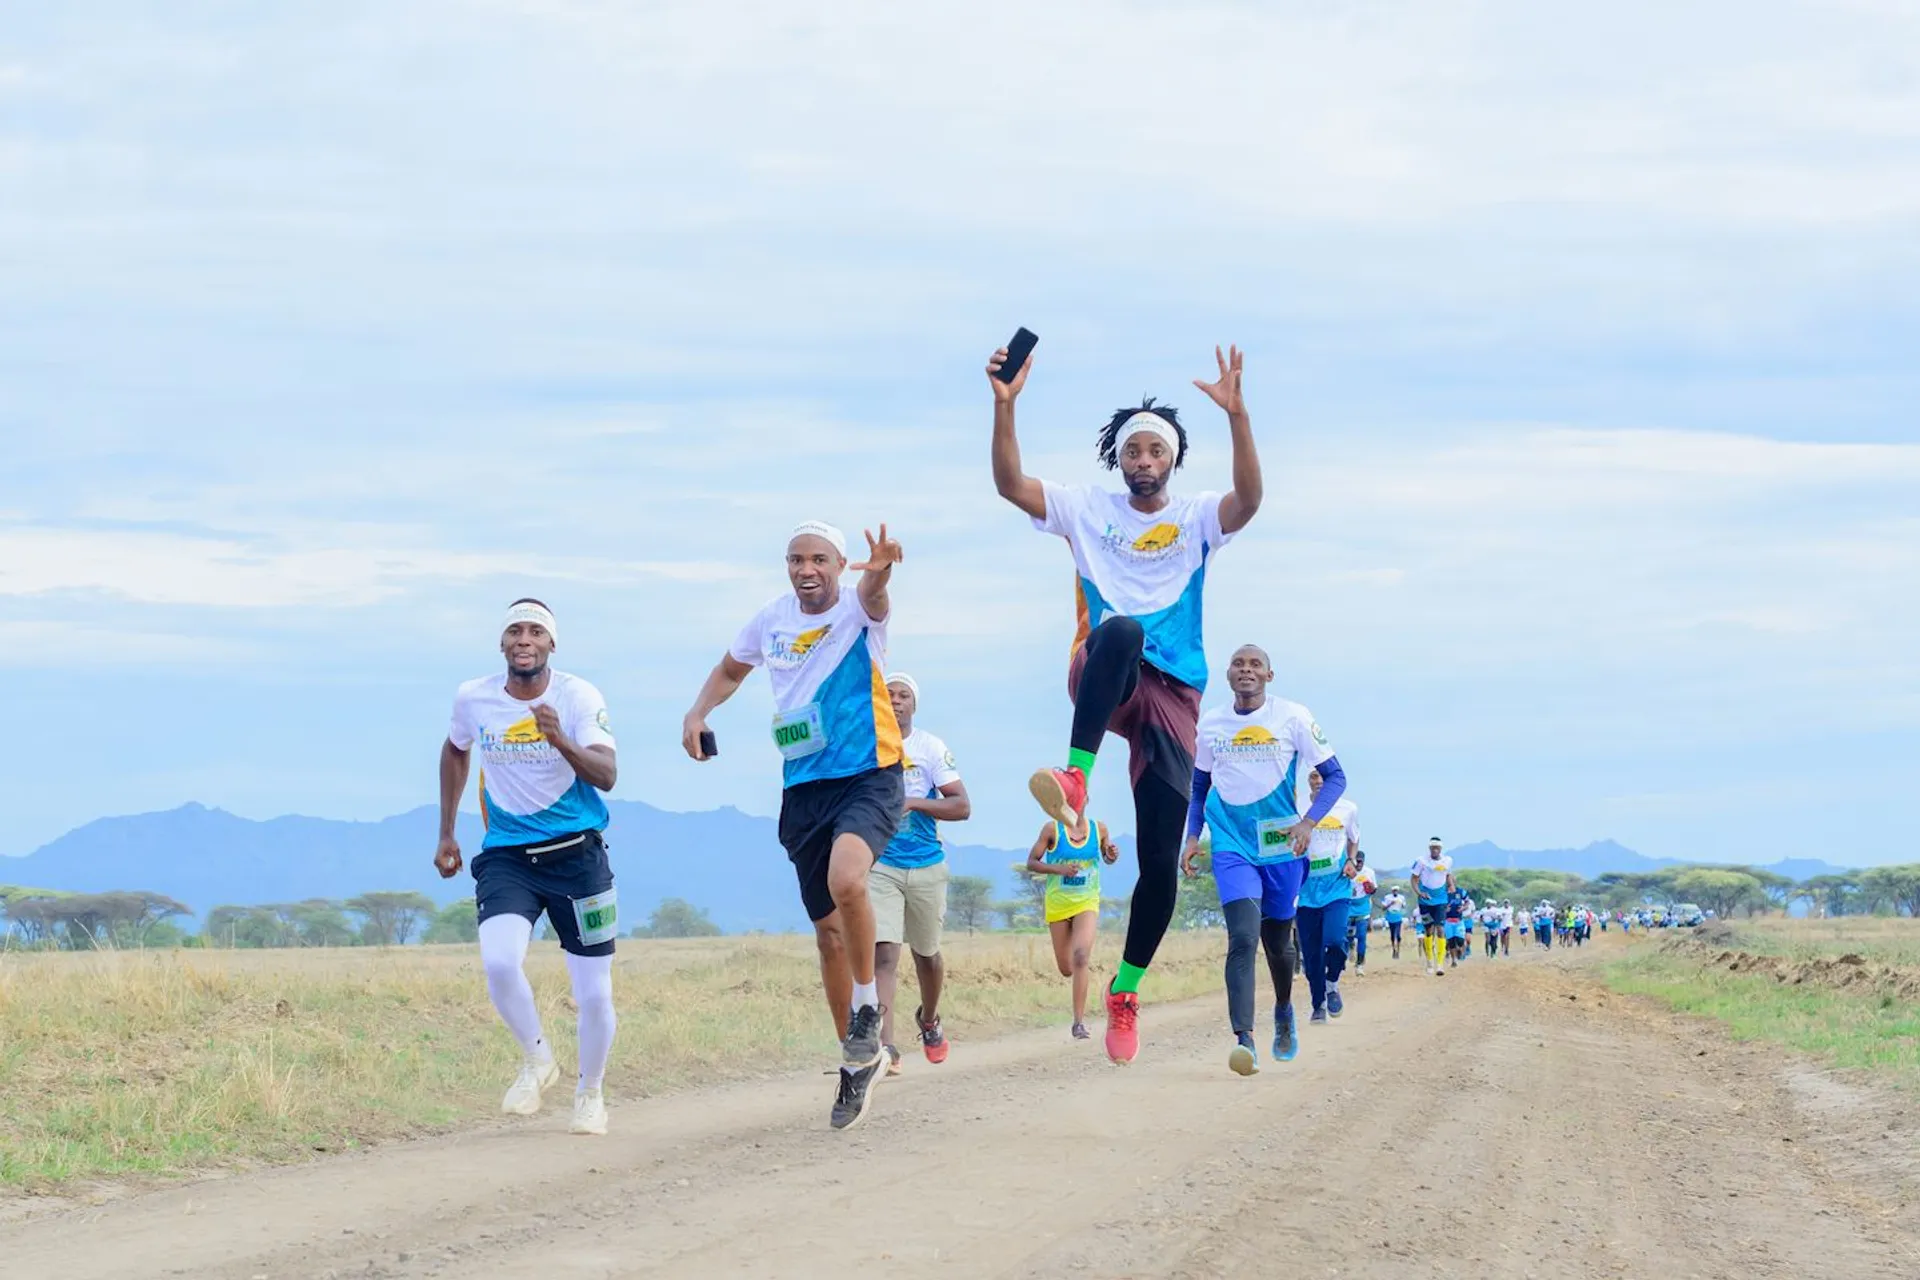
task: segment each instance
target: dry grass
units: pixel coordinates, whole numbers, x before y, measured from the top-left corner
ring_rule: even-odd
[[[0,955],[0,1185],[37,1186],[77,1179],[252,1161],[283,1161],[487,1120],[516,1064],[517,1051],[488,1004],[477,954],[471,946],[370,950]],[[607,1085],[612,1096],[647,1095],[708,1081],[791,1069],[834,1053],[811,940],[794,936],[622,942],[614,976],[621,1026]],[[949,937],[943,1019],[956,1041],[1068,1018],[1067,983],[1056,974],[1044,935]],[[1224,941],[1216,934],[1170,936],[1144,991],[1149,1000],[1174,1000],[1217,988]],[[565,1065],[573,1060],[573,1020],[565,972],[557,948],[538,945],[528,967],[547,1028]],[[1118,956],[1118,936],[1100,940],[1107,969]],[[898,1002],[907,1008],[915,994],[909,976]]]

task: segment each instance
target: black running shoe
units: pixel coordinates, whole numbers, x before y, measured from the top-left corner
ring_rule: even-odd
[[[854,1067],[865,1067],[881,1061],[884,1053],[879,1037],[881,1024],[881,1012],[877,1006],[861,1006],[853,1011],[846,1037],[843,1042],[843,1062]]]
[[[842,1066],[839,1070],[839,1078],[835,1100],[831,1111],[830,1120],[833,1130],[844,1130],[854,1126],[864,1119],[869,1108],[874,1087],[883,1076],[884,1051],[877,1055],[875,1061],[863,1067]]]

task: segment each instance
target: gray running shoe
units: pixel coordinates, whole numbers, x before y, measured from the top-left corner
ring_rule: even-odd
[[[880,1041],[881,1011],[875,1006],[862,1006],[853,1011],[846,1037],[843,1042],[843,1062],[850,1066],[864,1067],[881,1061],[884,1051]]]
[[[874,1087],[884,1075],[883,1066],[885,1055],[877,1052],[875,1061],[863,1067],[844,1066],[840,1068],[835,1100],[830,1115],[831,1127],[836,1130],[845,1130],[855,1126],[864,1119],[870,1106]]]
[[[1084,1023],[1075,1022],[1072,1026],[1072,1036],[1076,1039],[1090,1039],[1090,1033]]]

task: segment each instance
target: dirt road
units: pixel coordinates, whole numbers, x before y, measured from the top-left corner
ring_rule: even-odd
[[[1767,1049],[1732,1045],[1717,1034],[1603,993],[1587,975],[1593,952],[1476,962],[1440,981],[1383,961],[1355,980],[1346,1017],[1305,1031],[1301,1058],[1244,1080],[1225,1071],[1220,1001],[1148,1008],[1141,1061],[1121,1070],[1058,1030],[958,1045],[941,1069],[911,1057],[907,1076],[884,1085],[870,1123],[846,1136],[825,1129],[832,1082],[819,1074],[618,1105],[606,1140],[567,1137],[564,1114],[277,1171],[198,1183],[0,1227],[0,1270],[9,1276],[398,1277],[858,1276],[1417,1277],[1912,1277],[1920,1274],[1915,1221],[1914,1129],[1888,1105]]]

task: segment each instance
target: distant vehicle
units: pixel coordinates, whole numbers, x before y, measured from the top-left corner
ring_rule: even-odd
[[[1682,927],[1698,927],[1705,922],[1705,914],[1699,905],[1690,903],[1681,903],[1674,906],[1671,911],[1676,924]]]

